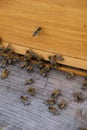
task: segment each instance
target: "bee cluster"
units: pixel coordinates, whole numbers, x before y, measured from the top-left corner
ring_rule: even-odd
[[[19,65],[21,69],[23,69],[25,68],[28,73],[34,72],[35,70],[34,66],[32,65],[36,65],[37,66],[39,70],[39,74],[43,76],[43,77],[47,77],[51,69],[58,69],[58,67],[63,66],[57,62],[60,61],[64,61],[64,59],[62,55],[57,55],[59,54],[53,55],[48,57],[49,61],[47,61],[40,55],[36,53],[31,50],[27,50],[24,56],[16,54],[13,49],[12,49],[10,45],[9,45],[6,47],[3,46],[2,43],[3,42],[1,38],[0,39],[0,55],[2,58],[2,60],[0,66],[3,70],[1,76],[1,78],[2,80],[6,78],[10,73],[8,69],[7,68],[8,65],[13,65],[20,62],[23,62]],[[62,96],[62,94],[61,90],[56,89],[50,94],[50,98],[48,99],[43,102],[47,107],[48,105],[48,111],[54,115],[59,115],[61,110],[65,109],[69,103],[64,99],[59,102],[58,100],[59,96]],[[73,97],[75,102],[79,103],[84,101],[83,94],[82,92],[77,91],[73,93]],[[21,95],[20,98],[21,102],[25,105],[29,105],[30,103],[29,97],[27,96]],[[34,96],[38,93],[36,93],[36,89],[34,87],[30,86],[27,90],[27,91],[30,96]],[[71,72],[69,73],[67,73],[66,79],[69,80],[73,79],[76,75],[75,73]],[[87,89],[87,78],[83,81],[81,89],[84,91],[86,91]],[[30,78],[30,79],[25,80],[24,85],[30,85],[34,83],[34,79]],[[33,35],[34,36],[38,33],[40,32],[40,28],[37,28],[39,29],[35,31]],[[80,130],[86,130],[85,128],[81,128]]]
[[[48,106],[48,108],[49,112],[50,112],[54,115],[59,115],[60,113],[59,109],[60,110],[65,109],[67,105],[67,102],[64,98],[61,102],[57,103],[57,101],[58,97],[62,95],[62,94],[61,90],[60,90],[57,89],[53,91],[50,95],[50,99],[45,100],[43,103]]]
[[[22,100],[20,101],[24,103],[23,104],[28,106],[29,104],[30,106],[30,101],[28,97],[29,96],[23,96],[23,95],[19,98]],[[35,96],[36,94],[36,89],[34,87],[30,86],[31,87],[28,87],[27,91],[30,96]],[[30,78],[30,79],[25,80],[24,85],[30,85],[34,83],[34,79]]]

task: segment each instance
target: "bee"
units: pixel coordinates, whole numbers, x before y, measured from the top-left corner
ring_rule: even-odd
[[[40,75],[44,76],[42,77],[47,77],[47,73],[48,74],[45,70],[46,69],[42,68],[39,73],[40,73]]]
[[[57,109],[53,106],[49,106],[48,108],[49,112],[50,112],[54,115],[59,115],[59,113]]]
[[[83,90],[87,90],[87,79],[83,81],[82,91]]]
[[[41,61],[45,59],[40,55],[36,54],[35,56],[37,61]]]
[[[25,55],[25,59],[26,61],[31,60],[34,54],[35,53],[31,50],[27,50]]]
[[[30,65],[27,67],[27,72],[30,73],[28,72],[33,72],[33,69],[32,65]]]
[[[14,54],[13,57],[13,62],[16,63],[19,61],[20,61],[20,56],[18,54]]]
[[[35,37],[36,36],[41,32],[42,28],[40,27],[39,26],[36,30],[36,32],[35,30],[32,36]]]
[[[25,85],[28,85],[29,83],[29,85],[33,83],[34,81],[32,78],[30,79],[25,80]]]
[[[45,100],[43,103],[47,105],[52,105],[56,104],[56,100],[52,99],[47,99],[49,100]]]
[[[1,64],[0,67],[2,68],[6,68],[8,61],[7,59],[3,59]]]
[[[72,79],[77,75],[73,72],[69,72],[71,73],[68,73],[66,77],[68,80]]]
[[[62,100],[58,105],[58,106],[60,109],[64,109],[66,107],[67,103],[65,100]]]
[[[61,95],[61,90],[57,90],[59,89],[55,90],[51,93],[51,97],[55,99],[59,96]]]
[[[46,72],[50,70],[50,65],[48,64],[47,63],[44,67],[44,69]]]
[[[5,53],[13,53],[14,52],[10,45],[8,45],[4,50]]]
[[[79,130],[87,130],[87,128],[79,128]]]
[[[83,96],[81,92],[76,92],[73,94],[74,100],[74,101],[79,102],[83,101]]]
[[[27,61],[23,62],[20,66],[21,70],[22,69],[27,66],[27,62],[25,62]]]
[[[4,69],[1,76],[1,79],[4,79],[8,76],[9,72],[7,69]]]
[[[41,61],[40,60],[37,64],[39,68],[43,68],[44,67],[44,63]]]
[[[36,94],[35,88],[31,87],[29,88],[27,89],[29,90],[27,90],[30,95],[33,96]]]
[[[11,57],[7,57],[8,64],[13,64],[13,58]]]
[[[86,79],[83,81],[83,85],[86,86],[87,86],[87,79]]]
[[[24,105],[29,105],[29,103],[26,104],[27,100],[28,102],[28,97],[26,96],[22,96],[20,97],[21,101],[21,103],[22,101]]]
[[[56,57],[52,56],[48,56],[48,58],[50,62],[52,65],[56,65],[57,63]]]
[[[64,61],[64,59],[62,55],[57,54],[53,56],[55,57],[54,58],[59,61]]]

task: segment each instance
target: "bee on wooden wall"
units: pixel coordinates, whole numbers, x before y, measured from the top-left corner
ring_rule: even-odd
[[[73,94],[74,100],[74,101],[78,102],[82,102],[83,100],[83,96],[81,92],[76,92]]]
[[[34,32],[32,36],[35,37],[36,36],[41,32],[42,28],[40,27],[38,27]]]
[[[26,51],[25,58],[26,61],[31,60],[35,55],[35,53],[31,50],[30,49]]]
[[[28,99],[28,97],[26,96],[22,96],[20,97],[21,101],[21,103],[22,101],[24,105],[29,105],[31,103],[27,103]]]
[[[58,102],[58,106],[61,110],[62,109],[66,108],[67,104],[68,103],[64,100],[62,100],[59,104]]]
[[[36,53],[35,57],[37,61],[41,61],[45,59],[41,56],[42,55],[37,54]]]
[[[50,65],[49,64],[45,64],[44,69],[46,72],[50,70]]]
[[[6,58],[4,58],[1,63],[0,67],[2,68],[6,68],[8,61]]]
[[[11,49],[11,45],[8,45],[4,50],[5,53],[13,53],[14,52],[12,48]]]
[[[82,90],[87,90],[87,80],[86,78],[83,82],[82,86]]]
[[[57,102],[56,101],[55,99],[47,99],[49,100],[45,100],[43,103],[47,105],[53,105]]]
[[[49,112],[50,112],[54,115],[59,115],[59,113],[57,109],[53,106],[49,106],[48,108]]]
[[[68,73],[66,77],[68,80],[72,79],[77,75],[73,72],[69,72],[71,73]]]
[[[40,74],[41,75],[44,77],[47,77],[47,73],[48,74],[44,69],[43,67],[42,70],[41,68],[39,72]]]
[[[13,58],[13,63],[15,63],[19,62],[21,58],[20,55],[16,54],[14,54],[12,58]]]
[[[25,85],[29,85],[33,83],[34,81],[32,78],[30,79],[25,80],[25,84],[24,82]]]
[[[61,90],[57,90],[59,89],[55,90],[51,93],[51,97],[55,99],[59,96],[61,95]]]
[[[53,56],[48,56],[48,58],[50,62],[52,65],[56,65],[57,63],[57,61],[55,57],[54,58],[54,54]]]
[[[11,56],[12,57],[8,56],[7,59],[7,61],[9,65],[12,64],[13,64],[13,57]]]
[[[43,61],[38,61],[38,63],[37,64],[40,69],[44,67],[44,65]]]
[[[27,67],[27,71],[28,73],[33,72],[33,67],[34,66],[30,65]]]
[[[33,96],[37,93],[36,92],[35,88],[31,87],[27,89],[28,93],[32,96]]]
[[[7,69],[4,69],[2,72],[1,79],[4,79],[8,76],[9,72]]]
[[[27,62],[25,60],[24,62],[20,64],[20,68],[23,69],[25,67],[27,67]]]
[[[54,58],[58,61],[64,61],[64,59],[62,55],[58,54],[57,54],[53,56],[55,57]]]

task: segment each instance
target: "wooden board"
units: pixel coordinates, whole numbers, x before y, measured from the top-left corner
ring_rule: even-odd
[[[82,83],[84,79],[83,77],[77,76],[73,79],[68,81],[65,77],[66,77],[66,74],[64,73],[59,72],[55,71],[51,71],[47,78],[44,78],[39,75],[40,74],[34,73],[26,73],[25,69],[20,69],[19,65],[14,65],[16,66],[9,66],[8,69],[10,71],[10,75],[5,80],[1,80],[1,77],[0,80],[0,129],[2,126],[3,130],[78,130],[79,127],[83,127],[87,128],[87,121],[81,120],[80,119],[80,118],[75,119],[75,115],[77,108],[81,107],[82,103],[78,103],[74,102],[72,94],[76,91],[81,89]],[[59,97],[58,100],[59,101],[63,99],[70,101],[67,106],[66,109],[62,110],[61,109],[60,115],[56,116],[52,115],[48,110],[48,106],[47,106],[42,102],[46,99],[49,98],[50,93],[55,89],[61,89],[63,94],[63,96]],[[31,97],[26,91],[29,86],[25,86],[24,83],[25,79],[29,79],[27,78],[33,78],[34,80],[34,84],[31,85],[36,88],[37,93],[35,97]],[[29,97],[29,100],[31,104],[28,106],[24,106],[24,104],[20,101],[20,97],[21,95],[25,95]],[[87,91],[83,92],[84,97],[86,97],[87,93]],[[0,76],[2,71],[2,70],[0,67]],[[87,99],[85,100],[86,104],[87,104]]]
[[[62,63],[68,65],[80,68],[87,69],[87,16],[87,1],[85,0],[65,0],[67,1],[61,0],[53,0],[55,1],[49,0],[43,0],[45,1],[39,0],[38,1],[32,0],[24,0],[26,1],[20,0],[2,0],[0,4],[1,5],[0,10],[0,35],[4,40],[4,41],[8,43],[12,43],[15,48],[16,51],[22,54],[26,53],[25,52],[25,49],[32,48],[36,51],[43,55],[46,59],[48,55],[54,53],[63,54],[63,55],[65,59]],[[32,36],[33,32],[40,26],[43,28],[39,36],[33,38]]]

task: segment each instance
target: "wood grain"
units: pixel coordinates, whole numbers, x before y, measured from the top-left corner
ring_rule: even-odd
[[[84,127],[87,128],[87,122],[83,121],[82,121],[79,119],[75,119],[74,117],[76,110],[76,109],[80,107],[82,103],[80,103],[80,104],[73,101],[73,98],[72,93],[75,91],[80,90],[82,83],[84,79],[83,77],[77,76],[73,79],[71,80],[67,80],[66,78],[66,74],[64,73],[59,72],[55,71],[51,71],[47,78],[44,78],[39,75],[40,74],[34,73],[25,73],[27,72],[23,69],[20,69],[19,65],[14,65],[16,66],[10,65],[12,66],[7,67],[10,72],[10,75],[4,80],[3,81],[0,77],[0,128],[3,128],[3,130],[59,130],[76,130],[80,127]],[[59,97],[58,100],[59,101],[63,99],[70,101],[68,104],[67,108],[64,110],[60,111],[60,115],[56,116],[55,116],[48,112],[48,106],[47,106],[42,102],[46,99],[48,99],[50,94],[54,89],[61,89],[63,96]],[[36,88],[36,92],[37,92],[35,97],[31,97],[26,91],[27,90],[29,86],[25,86],[24,83],[25,79],[29,79],[27,78],[33,78],[34,80],[34,84],[31,84]],[[24,104],[20,101],[20,97],[21,95],[25,95],[29,97],[29,100],[31,104],[28,106],[24,106]],[[87,94],[87,90],[85,93],[84,91],[84,96],[86,96]],[[1,76],[2,69],[0,69],[0,74]]]
[[[87,13],[87,2],[84,0],[66,0],[68,1],[60,0],[53,0],[55,1],[49,0],[43,0],[45,1],[39,0],[38,1],[32,0],[27,0],[23,1],[19,0],[7,0],[9,1],[3,0],[0,4],[1,5],[0,10],[0,36],[3,37],[4,41],[10,43],[10,42],[14,44],[14,43],[20,46],[23,46],[27,48],[33,48],[37,50],[40,50],[45,57],[46,57],[45,52],[46,51],[49,53],[55,52],[56,53],[63,54],[65,58],[66,57],[64,62],[62,63],[73,66],[80,68],[87,69],[87,17],[86,19]],[[32,36],[33,32],[37,29],[36,28],[40,26],[42,27],[42,31],[39,36],[38,36],[34,38]],[[20,48],[22,54],[22,48]]]

